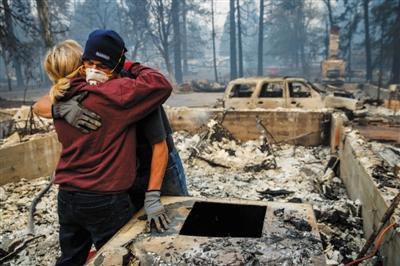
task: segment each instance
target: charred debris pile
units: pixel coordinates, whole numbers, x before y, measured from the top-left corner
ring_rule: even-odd
[[[308,203],[312,205],[316,216],[325,256],[329,265],[336,265],[354,260],[364,243],[360,202],[349,200],[346,190],[337,172],[339,160],[331,155],[328,147],[307,147],[284,144],[274,144],[273,138],[260,126],[260,139],[245,142],[237,140],[222,124],[223,118],[214,117],[194,136],[184,131],[174,133],[175,142],[185,166],[189,191],[192,196],[208,198],[231,198],[299,203]],[[0,187],[0,205],[2,212],[2,222],[0,226],[0,252],[9,254],[20,248],[9,264],[44,265],[53,265],[58,254],[58,234],[56,208],[56,193],[57,189],[54,185],[48,193],[44,195],[36,209],[35,218],[36,229],[35,238],[27,235],[29,206],[36,195],[48,182],[49,176],[29,181],[25,180]],[[302,232],[308,232],[310,225],[304,220],[288,216],[276,211],[274,215],[282,218],[282,224],[298,232],[297,237],[302,237]],[[383,165],[375,170],[377,182],[384,188],[399,185],[392,183],[390,173],[393,168]],[[376,143],[375,148],[387,152],[387,146],[381,147]],[[399,147],[395,146],[389,151],[397,155]],[[48,124],[48,128],[44,127],[48,131],[52,124]]]
[[[58,235],[57,199],[57,187],[53,185],[50,189],[41,199],[39,203],[36,207],[36,211],[34,216],[35,226],[34,234],[29,234],[28,225],[29,209],[33,200],[38,194],[49,182],[49,177],[43,177],[32,180],[27,180],[23,179],[15,183],[9,183],[0,187],[0,206],[1,212],[0,235],[0,264],[5,263],[4,265],[54,265],[59,254]],[[8,255],[9,259],[3,261]]]
[[[171,216],[176,217],[169,230],[169,234],[156,239],[143,231],[134,236],[127,246],[131,253],[130,257],[134,262],[139,261],[145,265],[320,265],[317,261],[325,261],[320,238],[315,233],[316,225],[309,215],[312,210],[309,205],[300,205],[298,209],[294,204],[280,203],[262,203],[258,205],[240,205],[248,200],[230,200],[229,204],[223,200],[219,202],[201,201],[194,202],[186,199],[168,204],[168,209]],[[175,237],[178,233],[182,236],[179,240]],[[184,224],[176,225],[184,220]],[[238,211],[242,215],[237,215]]]
[[[340,161],[335,157],[330,158],[328,147],[311,147],[295,146],[286,144],[280,145],[269,144],[266,134],[261,134],[260,139],[256,141],[239,142],[222,125],[222,119],[211,119],[198,135],[190,135],[184,132],[175,133],[174,137],[187,171],[189,190],[193,196],[206,197],[240,198],[244,199],[304,203],[312,204],[317,219],[325,253],[329,264],[347,263],[355,258],[364,241],[362,228],[361,209],[361,204],[348,198],[345,187],[336,173]],[[298,228],[307,228],[307,224],[290,217],[285,217],[285,223],[289,223]]]
[[[177,148],[184,162],[188,179],[187,181],[190,194],[197,197],[214,198],[238,198],[255,200],[306,203],[312,204],[316,215],[325,253],[329,264],[345,263],[355,258],[364,241],[360,211],[360,203],[349,200],[341,180],[335,173],[338,162],[334,159],[329,163],[329,149],[325,147],[307,147],[288,145],[274,145],[269,143],[263,135],[256,141],[239,142],[222,125],[220,120],[210,120],[198,135],[190,135],[185,132],[175,132],[174,137]],[[1,207],[4,217],[0,226],[1,249],[7,252],[11,252],[22,239],[26,240],[29,207],[32,200],[50,179],[45,177],[30,181],[23,180],[17,183],[11,183],[0,187]],[[38,206],[35,216],[36,234],[42,236],[24,244],[23,250],[16,255],[11,262],[17,264],[52,264],[58,253],[56,202],[56,189],[53,185],[49,193],[45,194]],[[297,230],[300,234],[309,230],[309,226],[306,221],[285,215],[282,219],[283,224]],[[277,212],[273,213],[278,217],[283,214]]]
[[[32,136],[39,134],[45,134],[53,130],[54,128],[52,119],[48,119],[42,118],[34,114],[32,110],[31,106],[23,106],[19,108],[3,109],[0,110],[0,147],[8,146],[31,139]]]

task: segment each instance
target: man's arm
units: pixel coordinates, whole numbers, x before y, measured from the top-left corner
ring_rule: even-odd
[[[169,156],[169,151],[166,139],[167,139],[167,134],[164,127],[161,114],[161,108],[158,108],[138,124],[142,133],[138,135],[140,139],[138,141],[148,142],[151,146],[152,151],[151,160],[150,162],[150,158],[142,158],[142,167],[146,169],[150,168],[150,174],[149,181],[147,185],[147,191],[145,194],[144,206],[147,216],[149,229],[154,225],[157,231],[161,232],[162,231],[168,229],[169,219],[165,209],[160,200],[161,192],[161,188],[168,162]],[[142,156],[145,154],[150,157],[150,154],[146,151],[149,146],[145,144],[146,150],[142,150]]]
[[[151,169],[149,181],[147,190],[160,190],[163,182],[163,180],[168,162],[168,148],[166,140],[164,140],[160,142],[153,145],[152,148],[153,152],[152,153],[151,165]]]
[[[138,121],[155,109],[160,105],[168,98],[172,91],[172,87],[165,77],[157,71],[145,66],[136,63],[128,69],[135,79],[127,78],[111,80],[99,86],[104,86],[105,90],[110,83],[116,82],[119,88],[114,94],[107,95],[109,99],[123,108],[127,109],[123,114],[123,119],[132,123]],[[97,130],[101,125],[101,117],[80,105],[80,103],[84,97],[78,99],[74,97],[64,102],[59,100],[53,107],[48,97],[44,96],[35,105],[35,113],[50,118],[53,110],[53,118],[63,118],[71,125],[79,129],[82,133],[87,133],[91,130]],[[91,86],[94,91],[100,88]]]
[[[172,87],[168,80],[161,73],[156,70],[138,63],[134,63],[129,70],[130,75],[129,78],[124,78],[115,80],[111,80],[108,82],[117,82],[120,89],[113,95],[108,95],[111,101],[115,102],[121,106],[127,108],[137,108],[138,103],[143,108],[147,110],[150,105],[152,107],[151,111],[146,113],[148,114],[155,109],[154,107],[162,104],[170,95],[172,91]],[[107,82],[102,85],[107,86]]]
[[[167,100],[172,91],[172,87],[168,80],[159,72],[151,68],[136,63],[129,71],[133,71],[133,78],[124,77],[110,80],[97,86],[89,86],[85,87],[84,91],[94,92],[101,91],[108,92],[103,95],[110,103],[118,108],[121,108],[120,116],[113,118],[130,123],[134,123],[144,118]]]
[[[52,106],[49,95],[43,95],[32,107],[32,111],[37,115],[42,117],[51,119],[52,117],[52,113],[51,106]]]

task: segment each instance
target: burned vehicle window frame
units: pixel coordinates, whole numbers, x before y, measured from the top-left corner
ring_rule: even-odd
[[[261,87],[260,92],[258,96],[260,98],[284,98],[284,84],[280,82],[266,82],[261,85]],[[272,86],[269,85],[274,85],[271,91],[267,90]],[[280,92],[279,94],[279,90],[280,88]]]
[[[311,98],[313,97],[312,90],[307,84],[300,81],[288,81],[288,85],[289,95],[290,98]],[[294,91],[295,85],[294,87],[293,84],[301,84],[300,89],[299,91]],[[309,91],[303,91],[303,88],[305,88]],[[296,86],[296,87],[300,87],[298,86]]]
[[[254,93],[256,89],[257,85],[256,83],[247,83],[245,84],[234,84],[229,94],[229,98],[251,98]]]

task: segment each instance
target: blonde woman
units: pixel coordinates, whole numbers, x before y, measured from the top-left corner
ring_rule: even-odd
[[[130,69],[136,79],[120,78],[118,74],[124,64],[126,48],[122,39],[114,31],[102,31],[90,35],[85,48],[85,53],[98,55],[108,59],[106,65],[94,60],[86,60],[86,67],[82,69],[80,61],[82,50],[76,42],[69,40],[56,45],[46,56],[44,63],[45,69],[54,84],[49,93],[51,102],[65,102],[88,92],[87,96],[81,103],[84,107],[94,111],[102,117],[102,126],[86,135],[63,119],[54,119],[55,128],[62,147],[61,157],[56,170],[55,183],[59,184],[58,203],[58,211],[60,227],[60,245],[62,254],[56,265],[83,265],[92,244],[98,249],[107,242],[117,230],[125,224],[136,210],[130,201],[127,191],[134,183],[136,172],[136,122],[151,112],[166,100],[172,91],[172,87],[163,75],[153,69],[136,64]],[[88,78],[104,82],[98,85],[87,85]],[[97,69],[96,74],[91,73],[89,68]],[[84,70],[87,77],[81,77]]]
[[[82,48],[75,40],[67,40],[53,47],[52,51],[49,51],[44,62],[44,67],[50,79],[54,84],[48,95],[41,98],[33,107],[33,111],[38,115],[47,118],[63,118],[70,124],[78,129],[83,133],[87,133],[91,130],[97,130],[101,125],[101,118],[95,113],[81,106],[80,103],[87,94],[76,95],[67,101],[57,102],[57,98],[61,99],[63,95],[69,87],[69,79],[76,76],[84,76],[84,73],[81,59],[82,53]],[[57,54],[60,58],[58,63],[66,67],[66,69],[57,69],[56,61],[51,56]]]
[[[165,210],[160,201],[161,194],[178,196],[187,195],[186,177],[181,159],[173,141],[171,127],[164,109],[160,106],[137,124],[137,157],[140,166],[137,170],[137,176],[134,184],[129,193],[132,203],[138,208],[144,206],[148,219],[148,226],[160,232],[168,229],[168,221]],[[64,92],[62,82],[60,86],[51,93],[51,101],[49,96],[45,96],[35,104],[34,110],[37,114],[49,118],[61,118],[85,134],[98,129],[101,125],[101,118],[80,104],[85,95],[78,95],[64,101],[57,101],[56,98],[60,98]],[[82,57],[85,71],[77,71],[80,73],[85,72],[86,80],[90,83],[103,83],[111,77],[112,79],[120,68],[114,66],[122,60],[115,58],[115,63],[110,62],[114,58],[91,48],[95,47],[104,46],[101,50],[105,51],[109,49],[119,56],[119,51],[112,48],[107,40],[101,40],[105,36],[118,36],[114,32],[107,30],[95,30],[90,36]],[[119,75],[136,79],[135,72],[138,64],[127,60]],[[78,51],[71,51],[73,57],[81,53],[80,46]],[[61,79],[56,73],[52,73],[52,80]],[[45,62],[49,69],[51,64]],[[66,53],[65,58],[69,58]]]

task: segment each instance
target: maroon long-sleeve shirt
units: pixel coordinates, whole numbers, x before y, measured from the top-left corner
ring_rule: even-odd
[[[60,159],[56,171],[55,183],[60,185],[60,189],[75,190],[80,190],[103,193],[109,193],[125,191],[133,184],[136,174],[136,131],[135,122],[144,117],[165,101],[169,96],[172,90],[170,83],[158,72],[150,68],[135,64],[131,70],[137,79],[124,78],[114,79],[97,86],[88,85],[82,77],[71,80],[71,88],[65,98],[66,99],[85,91],[89,91],[88,97],[83,101],[82,105],[102,116],[102,126],[97,131],[93,131],[85,135],[62,119],[55,119],[54,123],[59,140],[63,146]]]

